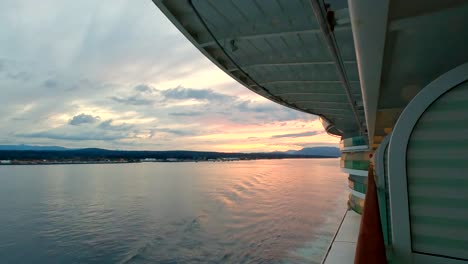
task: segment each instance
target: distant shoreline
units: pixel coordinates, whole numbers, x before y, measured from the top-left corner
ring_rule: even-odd
[[[175,160],[150,160],[152,161],[144,160],[121,160],[97,161],[49,161],[45,160],[41,161],[35,160],[15,160],[9,161],[9,163],[3,160],[1,161],[5,163],[0,163],[0,166],[12,166],[35,165],[86,165],[109,164],[118,164],[141,163],[187,163],[191,162],[195,163],[202,162],[211,162],[215,163],[222,162],[250,161],[257,160],[267,160],[300,159],[322,159],[339,158],[335,157],[326,156],[314,157],[304,156],[302,157],[290,157],[268,158],[242,159],[233,159],[225,160],[221,159],[211,160],[191,160],[187,159]]]
[[[285,159],[333,158],[339,157],[340,153],[338,148],[330,147],[316,147],[314,148],[304,148],[299,151],[273,152],[241,153],[178,150],[170,151],[134,151],[112,150],[93,148],[78,149],[52,150],[0,150],[0,165],[56,165],[67,164],[71,165],[76,164],[115,164],[128,163],[151,162],[220,162],[243,160]]]

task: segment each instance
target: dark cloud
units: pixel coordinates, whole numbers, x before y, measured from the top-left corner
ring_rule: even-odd
[[[246,100],[238,103],[233,106],[239,110],[239,111],[244,112],[258,112],[262,113],[266,112],[270,112],[278,110],[278,105],[271,104],[265,104],[253,102],[250,100]]]
[[[47,80],[43,82],[43,85],[48,88],[55,88],[59,85],[58,84],[57,80],[51,79],[47,79]]]
[[[138,92],[145,93],[152,93],[156,91],[157,90],[147,85],[141,84],[142,85],[138,85],[134,87],[134,90]]]
[[[153,130],[157,132],[159,132],[168,133],[180,136],[192,136],[200,134],[196,131],[187,129],[188,130],[178,129],[161,128],[157,128]]]
[[[55,140],[78,141],[113,141],[121,139],[129,139],[134,137],[133,125],[126,124],[114,125],[112,124],[113,120],[111,119],[101,122],[96,126],[77,126],[81,124],[92,124],[96,123],[101,119],[97,116],[93,116],[84,114],[81,114],[74,117],[68,122],[74,126],[63,126],[51,129],[28,133],[20,133],[14,134],[18,137],[27,138],[35,138]]]
[[[128,124],[113,125],[112,122],[114,121],[111,119],[99,123],[98,128],[105,130],[120,131],[127,131],[133,128],[133,126]]]
[[[10,119],[13,121],[25,121],[29,119],[26,118],[14,117]]]
[[[172,88],[167,90],[161,91],[161,95],[168,100],[183,100],[192,99],[199,100],[216,101],[223,102],[237,99],[237,97],[216,92],[210,89],[198,89],[186,88],[179,86],[180,87]]]
[[[178,117],[179,116],[183,117],[187,116],[185,117],[198,116],[203,115],[203,112],[195,111],[188,111],[186,112],[177,112],[169,113],[169,115]]]
[[[23,82],[30,81],[32,78],[32,74],[24,70],[19,69],[18,68],[11,65],[11,61],[9,64],[7,60],[0,59],[0,73],[4,72],[4,76],[8,79],[16,81],[25,81]]]
[[[302,137],[313,136],[322,133],[321,131],[311,131],[310,132],[294,133],[286,134],[274,135],[270,137],[272,138],[297,138]]]
[[[133,96],[123,97],[118,97],[114,96],[110,97],[110,99],[116,102],[128,105],[133,105],[137,106],[144,105],[150,105],[154,103],[153,100],[144,98],[140,98],[142,97],[135,95],[131,95]]]
[[[100,121],[100,117],[99,116],[95,116],[89,115],[83,113],[73,117],[73,118],[69,120],[69,124],[72,125],[77,126],[83,124],[92,124],[97,122]]]
[[[232,110],[233,109],[226,109],[226,111],[213,111],[213,113],[220,115],[228,116],[232,116],[233,115]]]
[[[59,131],[41,131],[43,132],[38,132],[21,134],[17,134],[17,136],[27,138],[43,138],[55,140],[85,141],[93,140],[106,141],[110,141],[120,139],[127,138],[127,134],[111,133],[104,133],[96,131],[92,132],[86,131],[79,133],[66,133]]]
[[[338,144],[322,142],[313,142],[315,143],[307,142],[298,142],[300,143],[295,143],[293,144],[299,147],[304,147],[302,148],[310,147],[325,146],[338,147]]]
[[[7,77],[13,80],[22,81],[29,81],[31,79],[31,75],[28,73],[24,71],[20,71],[20,72],[11,73],[7,73]],[[0,70],[1,72],[1,68]]]

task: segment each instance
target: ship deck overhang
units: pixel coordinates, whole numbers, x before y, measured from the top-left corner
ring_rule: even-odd
[[[293,1],[279,0],[266,3],[245,0],[241,1],[228,0],[224,1],[184,0],[154,0],[155,3],[179,30],[207,57],[221,69],[247,88],[275,102],[294,109],[319,116],[324,121],[328,133],[341,136],[362,134],[366,132],[364,110],[352,31],[347,2],[342,0],[331,1],[328,7],[320,1],[301,0]]]

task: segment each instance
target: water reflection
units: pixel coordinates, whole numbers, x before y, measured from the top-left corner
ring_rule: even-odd
[[[339,159],[321,159],[317,160],[271,160],[218,163],[155,163],[111,165],[18,166],[0,167],[0,209],[5,217],[0,218],[0,257],[2,263],[39,263],[43,262],[72,263],[146,263],[150,262],[169,263],[260,263],[319,263],[346,207],[346,177],[339,170]]]

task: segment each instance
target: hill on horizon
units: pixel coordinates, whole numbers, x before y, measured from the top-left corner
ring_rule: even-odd
[[[69,151],[92,152],[99,152],[114,151],[131,152],[134,150],[112,150],[100,148],[75,148],[75,149],[58,146],[44,146],[32,145],[21,144],[17,145],[0,145],[0,151]],[[276,151],[271,153],[293,155],[315,156],[338,157],[342,154],[337,147],[307,147],[300,150]],[[186,152],[183,150],[164,150],[160,151],[146,150],[137,150],[137,152],[175,152],[173,151],[181,152],[179,151]],[[207,152],[200,149],[200,151],[186,151],[189,152]],[[212,151],[208,152],[217,153]],[[262,153],[261,151],[256,153]]]

